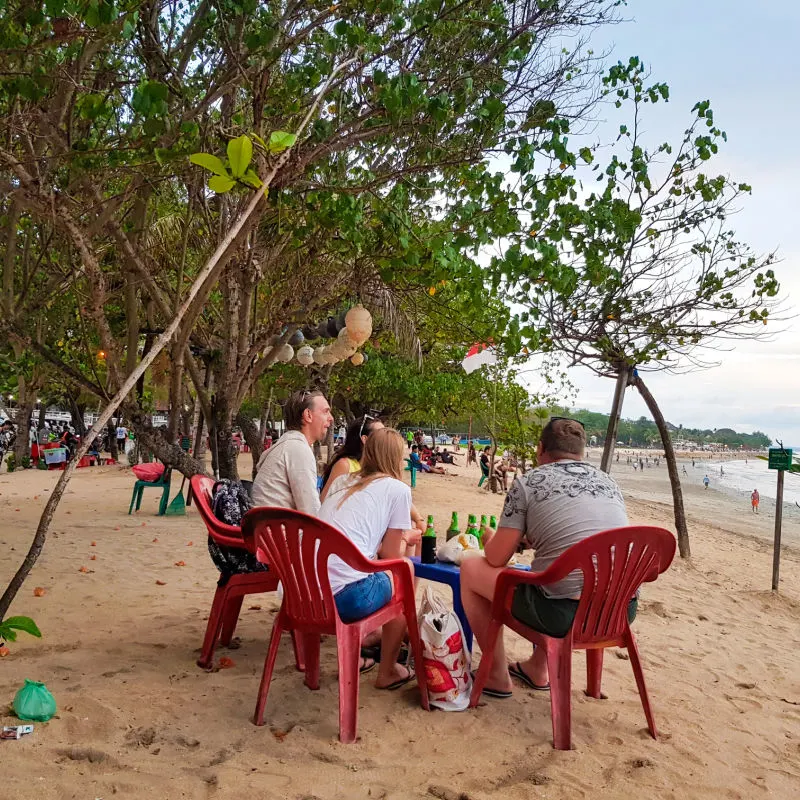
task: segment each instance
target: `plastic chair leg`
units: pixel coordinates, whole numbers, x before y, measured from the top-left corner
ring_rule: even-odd
[[[133,510],[137,495],[137,489],[134,487],[132,494],[131,501],[128,514],[131,515]]]
[[[215,593],[203,643],[200,657],[196,662],[198,666],[204,669],[210,667],[213,660],[213,656],[222,623],[223,613],[226,605],[227,587],[218,585]]]
[[[169,500],[170,486],[166,485],[163,491],[161,500],[159,506],[159,510],[158,515],[161,516],[165,515]]]
[[[341,626],[337,632],[338,644],[339,683],[339,739],[344,743],[353,743],[357,737],[357,720],[359,687],[360,633],[360,626]]]
[[[305,672],[305,661],[302,637],[295,630],[291,630],[291,635],[295,659],[296,669],[301,672]]]
[[[319,634],[302,634],[302,643],[303,655],[305,663],[305,683],[308,688],[314,690],[319,690],[320,664],[320,648],[321,638]]]
[[[651,735],[655,739],[659,738],[646,686],[638,649],[633,633],[629,630],[626,636],[627,640],[626,644],[641,700],[644,710],[648,725],[648,729]]]
[[[415,488],[416,486],[417,470],[413,468],[410,471],[410,482],[411,488]]]
[[[140,486],[137,493],[136,510],[139,511],[143,497],[144,488]]]
[[[265,661],[264,667],[258,693],[256,706],[253,721],[255,725],[260,726],[264,724],[264,712],[267,700],[272,675],[283,630],[283,626],[279,617],[274,623],[270,639],[268,651]]]
[[[406,620],[407,632],[411,645],[418,686],[420,691],[422,707],[426,710],[430,710],[426,674],[424,666],[423,651],[419,632],[414,595],[407,597],[404,606],[404,615]]]
[[[562,639],[547,639],[547,657],[551,699],[551,710],[554,748],[558,750],[571,750],[571,667],[572,661],[571,638]]]
[[[236,627],[244,597],[240,595],[236,597],[232,597],[226,602],[222,617],[220,640],[220,645],[224,647],[228,647],[233,637]]]
[[[602,673],[604,649],[586,649],[587,669],[587,684],[586,695],[598,699],[602,699],[601,686]]]

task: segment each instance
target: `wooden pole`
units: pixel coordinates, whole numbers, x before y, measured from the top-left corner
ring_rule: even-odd
[[[781,538],[782,516],[784,477],[784,470],[778,470],[775,515],[774,548],[773,557],[772,590],[777,592],[779,581],[780,557]]]

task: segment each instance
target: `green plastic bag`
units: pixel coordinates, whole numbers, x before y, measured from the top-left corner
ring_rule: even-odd
[[[26,679],[24,685],[18,692],[13,701],[13,709],[19,719],[33,721],[45,722],[51,719],[56,713],[56,703],[53,696],[43,683]]]

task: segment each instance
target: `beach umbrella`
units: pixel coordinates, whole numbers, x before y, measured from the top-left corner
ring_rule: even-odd
[[[304,345],[297,350],[296,355],[296,359],[298,363],[304,366],[309,366],[314,360],[314,349],[307,345]]]
[[[350,309],[345,316],[346,327],[349,332],[351,340],[360,345],[367,341],[371,335],[372,331],[372,317],[369,311],[359,304]]]

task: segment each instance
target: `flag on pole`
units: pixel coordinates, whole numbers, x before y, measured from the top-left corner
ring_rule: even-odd
[[[462,366],[465,371],[470,374],[484,365],[493,365],[497,363],[497,359],[494,349],[488,344],[482,344],[476,343],[470,349],[462,362]]]

